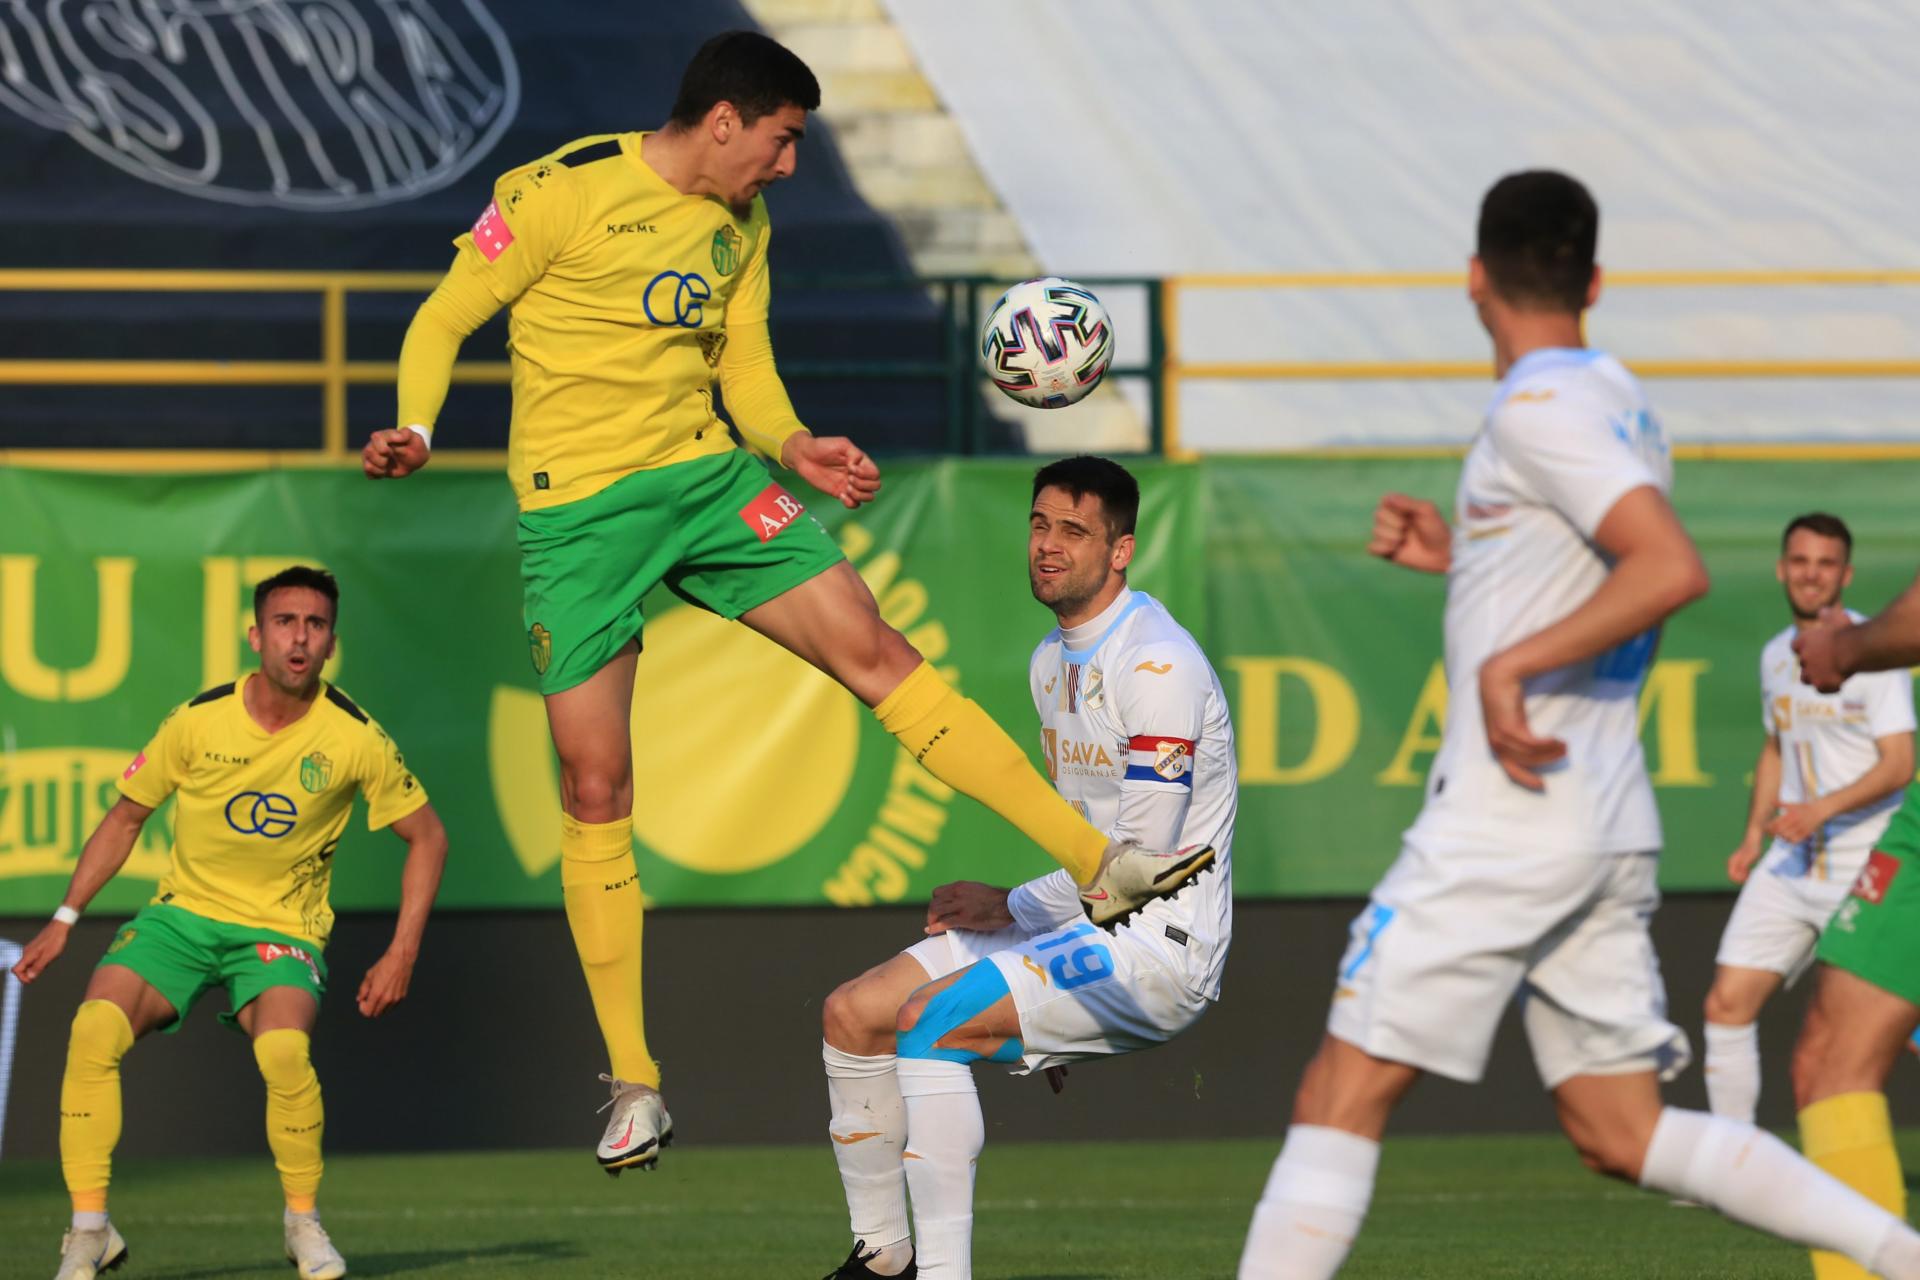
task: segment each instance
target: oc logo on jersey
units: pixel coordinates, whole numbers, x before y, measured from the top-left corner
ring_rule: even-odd
[[[652,323],[662,326],[698,328],[704,321],[703,303],[712,297],[712,287],[700,274],[662,271],[649,282],[643,294],[643,310]]]
[[[237,794],[227,802],[224,815],[231,828],[242,835],[259,835],[271,839],[281,838],[293,829],[298,812],[293,800],[281,794],[249,791]]]

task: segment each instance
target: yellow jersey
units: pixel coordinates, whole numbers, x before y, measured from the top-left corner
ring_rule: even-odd
[[[712,389],[729,325],[765,324],[769,308],[768,217],[762,197],[739,209],[713,197],[683,195],[641,158],[642,132],[584,137],[497,179],[492,202],[470,231],[456,238],[455,273],[477,273],[498,303],[511,306],[509,331],[513,402],[508,468],[519,505],[526,511],[579,500],[638,470],[662,467],[734,448],[726,426],[715,413]]]
[[[152,901],[172,904],[208,918],[287,934],[325,948],[334,918],[329,899],[332,858],[350,816],[356,790],[367,796],[369,829],[378,830],[422,808],[428,797],[388,735],[341,691],[326,683],[302,719],[270,735],[247,714],[242,689],[249,676],[202,693],[169,714],[145,748],[129,763],[118,784],[122,795],[152,809],[177,793],[171,861]]]

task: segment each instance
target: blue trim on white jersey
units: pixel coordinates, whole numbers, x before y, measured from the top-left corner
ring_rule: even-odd
[[[1193,783],[1193,771],[1191,767],[1178,777],[1172,778],[1166,777],[1150,766],[1139,764],[1129,764],[1123,776],[1126,781],[1156,782],[1160,783],[1182,785],[1191,790]]]
[[[1064,661],[1076,665],[1085,665],[1128,617],[1150,599],[1147,593],[1135,591],[1125,607],[1092,644],[1083,649],[1076,650],[1068,646],[1062,633],[1062,656]]]

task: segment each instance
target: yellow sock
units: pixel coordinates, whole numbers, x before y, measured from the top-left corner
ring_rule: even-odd
[[[112,1154],[123,1127],[119,1064],[135,1040],[124,1010],[109,1000],[83,1001],[72,1020],[68,1054],[61,1087],[59,1143],[64,1177],[75,1212],[103,1212],[106,1208]]]
[[[1044,780],[1013,740],[976,703],[959,695],[929,664],[923,663],[873,710],[881,723],[934,777],[990,807],[1046,851],[1082,886],[1093,879],[1109,842]]]
[[[583,823],[563,814],[562,839],[562,887],[568,921],[608,1051],[612,1075],[624,1081],[659,1087],[660,1073],[645,1038],[642,975],[643,908],[636,864],[632,852],[632,818],[601,824]]]
[[[288,1027],[263,1032],[252,1041],[255,1058],[266,1086],[266,1122],[268,1142],[280,1176],[288,1209],[297,1212],[313,1212],[323,1171],[322,1146],[324,1115],[320,1086],[310,1058],[310,1037],[306,1032]]]
[[[1830,1097],[1806,1107],[1798,1116],[1803,1152],[1809,1161],[1895,1215],[1904,1219],[1906,1206],[1905,1186],[1884,1094],[1872,1092],[1854,1092]],[[1811,1255],[1816,1280],[1868,1280],[1871,1274],[1841,1254],[1815,1250]]]

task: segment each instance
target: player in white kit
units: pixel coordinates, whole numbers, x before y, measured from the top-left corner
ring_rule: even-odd
[[[970,1064],[984,1058],[1024,1074],[1069,1063],[1154,1047],[1182,1033],[1218,998],[1231,929],[1231,842],[1237,798],[1235,752],[1226,696],[1200,647],[1159,602],[1126,584],[1139,498],[1134,477],[1108,459],[1077,457],[1050,464],[1035,475],[1028,566],[1033,593],[1060,621],[1032,655],[1030,676],[1047,766],[1058,790],[1110,837],[1213,852],[1213,864],[1179,891],[1102,930],[1089,922],[1075,887],[1063,872],[1007,890],[970,882],[942,886],[932,894],[925,939],[834,992],[825,1004],[823,1052],[832,1110],[830,1131],[848,1202],[855,1247],[832,1277],[898,1276],[958,1280],[970,1277],[974,1165],[984,1143],[984,1124]]]
[[[1809,967],[1819,935],[1850,891],[1914,775],[1914,720],[1911,674],[1904,668],[1853,675],[1834,693],[1824,695],[1803,682],[1791,642],[1830,606],[1837,606],[1852,577],[1850,531],[1837,516],[1816,512],[1796,518],[1786,526],[1776,570],[1795,621],[1766,644],[1759,662],[1764,743],[1755,767],[1752,799],[1743,840],[1728,860],[1729,878],[1744,885],[1720,943],[1715,980],[1705,1002],[1705,1075],[1710,1107],[1717,1114],[1753,1120],[1761,1086],[1756,1020],[1767,999]]]
[[[1597,209],[1581,184],[1557,172],[1526,172],[1501,179],[1482,204],[1468,291],[1492,340],[1499,388],[1463,466],[1451,529],[1435,504],[1391,493],[1377,507],[1370,551],[1401,566],[1449,575],[1445,628],[1450,712],[1421,813],[1353,929],[1321,1048],[1301,1080],[1286,1141],[1256,1212],[1238,1272],[1244,1280],[1325,1280],[1342,1265],[1370,1204],[1382,1135],[1393,1107],[1424,1071],[1468,1082],[1481,1077],[1502,1010],[1517,994],[1536,1063],[1570,1138],[1590,1168],[1713,1206],[1736,1220],[1847,1253],[1899,1280],[1920,1276],[1920,1235],[1750,1124],[1662,1106],[1658,1082],[1688,1061],[1686,1036],[1670,1022],[1650,932],[1661,831],[1638,737],[1638,697],[1664,619],[1707,589],[1705,566],[1666,498],[1672,473],[1665,438],[1634,378],[1613,357],[1583,347],[1581,315],[1598,298]]]

